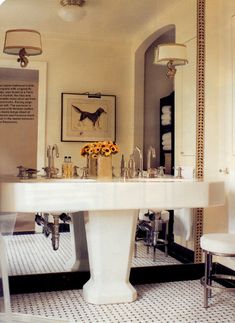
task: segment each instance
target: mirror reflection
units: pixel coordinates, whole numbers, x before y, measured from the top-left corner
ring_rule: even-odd
[[[143,156],[143,170],[158,170],[162,167],[165,174],[174,175],[177,168],[183,166],[183,177],[189,178],[194,176],[195,160],[196,58],[196,0],[188,0],[186,6],[183,0],[156,1],[148,0],[143,9],[137,7],[137,1],[133,1],[134,10],[138,11],[143,23],[137,25],[134,19],[129,18],[122,24],[118,20],[120,35],[114,27],[114,35],[108,35],[105,26],[101,26],[102,32],[95,40],[92,34],[87,39],[72,32],[73,26],[61,21],[59,17],[54,16],[53,27],[58,29],[51,30],[48,23],[49,17],[45,15],[45,24],[29,19],[28,24],[38,30],[42,30],[43,53],[41,57],[30,57],[30,63],[41,59],[48,63],[48,81],[46,93],[46,127],[41,131],[46,133],[45,146],[37,154],[45,156],[46,146],[56,143],[60,154],[55,163],[59,168],[62,164],[64,156],[72,156],[73,163],[79,166],[79,173],[87,163],[80,155],[79,150],[85,144],[80,142],[60,142],[60,121],[60,96],[62,92],[84,93],[88,91],[117,95],[116,124],[116,140],[122,150],[113,160],[115,174],[119,174],[122,153],[127,163],[136,146],[141,148]],[[7,236],[11,275],[16,275],[49,272],[57,272],[73,270],[86,270],[88,266],[87,251],[83,217],[67,213],[68,218],[59,218],[59,234],[57,250],[53,250],[51,223],[55,222],[55,216],[46,214],[18,214],[14,229],[14,236]],[[163,209],[141,209],[139,212],[136,236],[135,254],[132,261],[132,267],[182,263],[181,252],[185,247],[190,259],[193,248],[192,225],[192,209],[167,210]],[[186,45],[189,64],[177,67],[176,77],[170,79],[166,77],[166,65],[153,64],[156,47],[165,43],[180,43]],[[4,19],[5,14],[14,8],[15,2],[4,4],[3,10],[0,14],[3,34],[6,27],[20,26],[21,22],[16,19]],[[91,16],[84,17],[79,26],[88,28],[92,18],[96,23],[98,14],[94,16],[95,8],[91,6]],[[24,1],[24,11],[37,5]],[[55,10],[57,5],[50,6],[48,1],[48,10]],[[176,244],[173,250],[167,249],[174,241]],[[166,124],[169,120],[168,107],[170,107],[170,127]],[[36,166],[41,169],[46,163],[46,157],[42,164]],[[132,40],[122,39],[125,33]],[[131,3],[126,10],[132,12]],[[71,31],[71,39],[65,36]],[[34,8],[35,13],[40,8]],[[5,54],[4,59],[10,59]],[[108,23],[112,22],[109,16]],[[82,263],[77,263],[78,258]],[[103,0],[100,5],[104,6]],[[128,19],[130,24],[127,28]]]

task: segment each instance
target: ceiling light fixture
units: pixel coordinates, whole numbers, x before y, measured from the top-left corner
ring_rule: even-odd
[[[84,0],[60,0],[60,3],[61,7],[58,12],[58,14],[60,17],[62,19],[67,22],[72,22],[81,20],[86,14],[86,12],[84,8],[83,7],[86,1]]]
[[[14,30],[10,30],[6,31],[5,38],[4,47],[3,52],[7,54],[14,55],[19,55],[19,58],[17,60],[20,64],[21,67],[26,67],[28,63],[28,60],[26,56],[30,56],[39,55],[42,53],[41,38],[41,36],[39,32],[34,30],[22,29],[12,29]]]
[[[187,56],[187,49],[185,45],[184,44],[170,43],[168,44],[161,44],[157,46],[155,54],[154,63],[155,64],[166,64],[168,69],[166,74],[168,78],[172,78],[176,75],[176,70],[175,66],[184,65],[188,63]]]

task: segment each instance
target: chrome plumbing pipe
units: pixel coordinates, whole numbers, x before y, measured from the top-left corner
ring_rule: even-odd
[[[53,215],[54,221],[52,228],[52,244],[53,250],[58,250],[59,246],[59,240],[60,236],[59,229],[59,215]]]

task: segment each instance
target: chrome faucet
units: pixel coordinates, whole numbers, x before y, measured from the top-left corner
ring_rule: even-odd
[[[135,165],[134,154],[131,154],[128,162],[128,177],[130,178],[134,178],[136,174],[136,169]]]
[[[58,158],[59,156],[58,146],[55,143],[52,147],[49,145],[48,144],[47,151],[48,166],[43,168],[45,170],[47,179],[48,178],[51,178],[56,177],[59,171],[59,169],[55,167],[54,159],[55,157]]]
[[[147,171],[151,169],[151,160],[152,158],[156,158],[156,154],[155,147],[154,149],[151,145],[148,149],[147,156]]]
[[[55,143],[52,148],[51,159],[52,167],[56,167],[54,165],[54,157],[55,157],[58,158],[59,158],[59,152],[58,147]],[[55,156],[54,156],[54,152],[55,152]]]
[[[143,177],[143,156],[141,150],[137,145],[134,149],[133,154],[134,156],[135,151],[137,151],[139,155],[139,170],[138,175],[139,177]]]
[[[177,167],[176,171],[177,169],[177,173],[176,178],[181,179],[183,178],[182,173],[183,169],[181,166]]]
[[[165,176],[164,169],[165,171],[165,167],[161,166],[158,168],[159,172],[159,177],[164,177]]]

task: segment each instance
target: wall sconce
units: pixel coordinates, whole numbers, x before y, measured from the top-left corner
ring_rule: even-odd
[[[155,64],[166,64],[168,69],[166,74],[168,78],[172,78],[176,75],[176,70],[175,66],[184,65],[188,63],[187,56],[187,50],[185,45],[183,44],[170,43],[168,44],[161,44],[157,46],[155,54],[154,63]]]
[[[3,52],[7,54],[14,55],[19,55],[19,58],[17,60],[20,64],[21,67],[26,67],[28,63],[28,60],[26,56],[30,56],[39,55],[42,53],[41,38],[41,37],[40,33],[34,30],[22,29],[12,29],[14,30],[10,30],[6,31],[5,38],[4,47]]]
[[[86,15],[86,12],[84,8],[83,7],[85,3],[85,0],[60,0],[60,5],[63,6],[59,9],[58,14],[60,17],[62,19],[67,22],[72,22],[80,20]]]
[[[0,0],[0,6],[4,1],[6,0]]]

